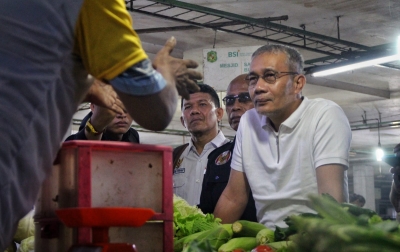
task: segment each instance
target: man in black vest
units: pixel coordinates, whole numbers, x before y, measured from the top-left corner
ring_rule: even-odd
[[[235,139],[221,146],[210,153],[208,157],[207,169],[203,181],[199,207],[204,213],[213,213],[215,207],[219,198],[226,186],[228,182],[231,169],[231,159],[235,143]],[[228,86],[226,95],[223,99],[231,128],[237,131],[241,116],[248,110],[254,107],[248,91],[248,84],[245,80],[246,74],[242,74],[233,79]],[[240,219],[253,221],[257,222],[255,204],[253,197],[250,192],[249,200],[246,208]]]
[[[181,106],[182,110],[181,123],[190,132],[191,138],[189,143],[179,146],[174,149],[174,161],[173,180],[174,194],[186,200],[191,205],[198,205],[200,201],[200,197],[204,175],[207,165],[208,160],[207,158],[210,152],[228,142],[221,130],[219,128],[219,123],[221,120],[224,112],[220,105],[220,100],[218,95],[214,89],[208,85],[204,84],[198,84],[200,90],[195,92],[191,91],[189,99],[182,98]]]

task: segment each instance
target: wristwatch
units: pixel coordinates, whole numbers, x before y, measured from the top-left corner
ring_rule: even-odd
[[[97,131],[91,123],[90,119],[91,120],[90,118],[89,118],[86,123],[85,128],[89,133],[96,136],[101,134],[104,132],[102,131]]]

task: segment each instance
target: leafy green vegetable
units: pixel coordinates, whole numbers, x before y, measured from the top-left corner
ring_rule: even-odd
[[[325,194],[321,196],[315,195],[310,195],[309,198],[311,202],[312,206],[318,213],[321,216],[327,221],[331,222],[333,224],[353,224],[357,222],[357,218],[353,215],[348,212],[340,206],[340,204],[336,201],[332,201],[333,197],[329,197]]]
[[[18,252],[34,252],[34,236],[31,236],[22,240],[20,246],[17,251]]]
[[[21,243],[21,241],[29,237],[34,236],[35,228],[33,217],[34,215],[34,210],[32,210],[24,217],[19,221],[16,232],[14,235],[13,240],[18,243]]]
[[[291,226],[287,227],[282,227],[276,226],[276,228],[274,232],[274,240],[277,241],[284,241],[288,239],[288,237],[292,235],[297,233],[297,229],[295,227],[293,223],[291,223]]]
[[[198,207],[189,205],[184,199],[174,194],[173,198],[174,212],[174,213],[177,212],[183,216],[187,216],[193,214],[202,214],[204,215],[200,209]]]
[[[374,215],[368,220],[369,224],[376,224],[382,222],[382,218],[378,215]]]
[[[214,218],[214,214],[204,214],[198,207],[194,206],[190,206],[185,200],[178,196],[174,195],[173,201],[174,209],[174,231],[175,237],[180,238],[184,237],[191,234],[210,229],[219,225],[222,220],[218,218]]]
[[[307,218],[304,216],[290,216],[290,223],[297,230],[297,234],[291,235],[290,240],[294,241],[289,245],[287,251],[304,252],[322,252],[329,251],[354,252],[361,251],[359,252],[370,251],[383,252],[399,251],[400,245],[400,239],[399,224],[395,221],[384,221],[371,210],[367,211],[360,209],[356,206],[351,205],[344,203],[340,204],[325,195],[322,196],[310,195],[311,206],[324,218]]]

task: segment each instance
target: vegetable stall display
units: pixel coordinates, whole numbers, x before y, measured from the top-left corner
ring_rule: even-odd
[[[185,218],[180,215],[180,219],[174,219],[177,234],[174,246],[175,252],[262,252],[266,251],[285,252],[310,252],[341,251],[345,252],[370,251],[383,252],[400,251],[400,237],[399,222],[388,220],[383,221],[374,211],[346,203],[341,204],[328,194],[320,196],[310,195],[310,204],[317,213],[306,213],[289,216],[284,220],[288,227],[277,227],[273,230],[267,228],[261,224],[248,221],[237,221],[231,224],[220,224],[221,220],[211,214],[205,215],[196,207],[186,205],[185,207],[191,209]],[[183,224],[186,230],[188,225],[192,231],[189,235],[181,235],[180,228]],[[197,219],[197,225],[184,219]],[[199,226],[204,228],[200,231],[195,231],[200,229]]]

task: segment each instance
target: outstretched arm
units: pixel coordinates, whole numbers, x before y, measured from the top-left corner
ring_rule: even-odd
[[[154,60],[153,65],[156,71],[146,62],[144,62],[143,72],[147,77],[140,76],[140,70],[126,71],[121,75],[110,81],[114,87],[129,113],[136,122],[145,128],[152,130],[163,130],[170,122],[175,112],[178,98],[178,92],[185,98],[189,97],[188,89],[197,90],[198,88],[195,80],[203,78],[200,73],[191,69],[197,67],[197,63],[191,60],[179,59],[169,56],[177,41],[172,37],[167,41],[165,45],[157,54]]]
[[[248,200],[250,189],[245,173],[231,169],[230,177],[227,185],[219,199],[214,211],[214,217],[221,218],[222,223],[232,223],[240,218],[244,211],[246,207]]]

